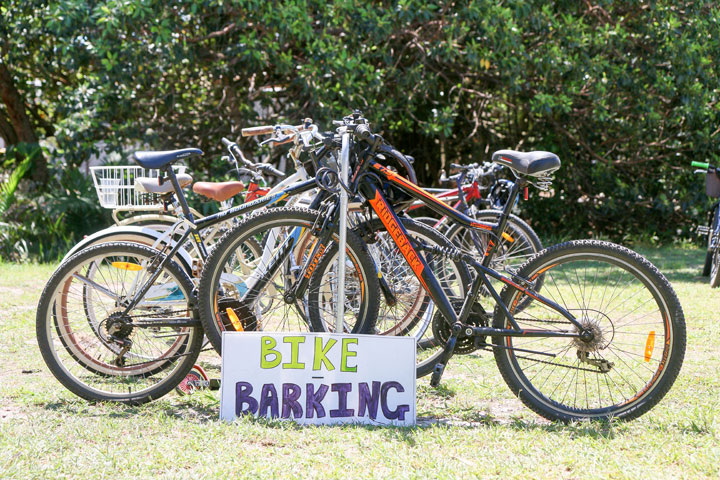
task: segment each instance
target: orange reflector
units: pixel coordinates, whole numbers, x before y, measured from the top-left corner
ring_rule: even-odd
[[[232,324],[236,331],[240,331],[238,332],[244,331],[244,329],[241,322],[236,314],[231,308],[226,308],[226,312]]]
[[[514,240],[510,235],[505,232],[503,232],[502,235],[503,238],[508,241],[512,243]]]
[[[649,363],[654,349],[655,339],[655,331],[650,331],[647,338],[645,349],[644,360]]]
[[[133,271],[139,271],[143,269],[144,268],[140,265],[134,263],[126,262],[112,262],[111,265],[116,268],[121,269]]]

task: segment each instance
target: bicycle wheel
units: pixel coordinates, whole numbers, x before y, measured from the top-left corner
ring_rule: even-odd
[[[647,260],[638,254],[615,244],[589,240],[563,243],[543,251],[521,268],[520,276],[531,279],[544,272],[546,279],[543,295],[565,308],[584,326],[595,334],[592,341],[545,337],[495,337],[494,355],[497,365],[508,386],[530,409],[551,420],[568,421],[584,419],[636,418],[652,408],[670,389],[682,365],[685,348],[686,334],[682,308],[668,280]],[[514,317],[521,328],[576,331],[575,327],[556,311],[534,300]],[[501,295],[510,312],[516,313],[516,305],[524,294],[508,285]],[[495,328],[512,328],[501,308],[496,307],[493,321]]]
[[[491,268],[501,271],[506,267],[516,268],[543,249],[542,243],[533,229],[525,222],[515,215],[510,214],[505,231],[512,240],[502,237],[495,255],[491,262]],[[474,253],[478,261],[481,261],[490,239],[488,232],[476,230],[469,230],[462,225],[454,224],[447,233],[448,238],[463,249]],[[498,223],[502,212],[497,210],[482,210],[473,215],[476,220],[486,223]],[[477,236],[479,247],[476,247],[471,236],[474,232]]]
[[[202,321],[206,329],[206,334],[217,351],[221,351],[221,335],[223,331],[255,330],[280,332],[333,331],[336,319],[337,251],[337,237],[327,245],[311,274],[309,286],[303,298],[287,303],[284,295],[303,273],[302,269],[318,238],[311,234],[311,229],[320,216],[318,212],[300,208],[275,208],[254,214],[243,221],[219,241],[209,257],[200,281],[199,294]],[[345,331],[352,333],[372,333],[378,312],[379,290],[376,269],[363,243],[354,233],[349,231],[347,237],[347,252],[345,274]],[[272,260],[283,259],[257,298],[247,299],[248,284],[252,284],[265,273]],[[260,246],[259,250],[250,246],[253,242]]]
[[[68,389],[79,396],[92,401],[116,401],[133,404],[140,404],[162,396],[174,388],[192,367],[200,352],[203,336],[200,322],[194,317],[191,299],[192,283],[182,269],[174,262],[167,263],[140,302],[129,312],[123,313],[127,304],[150,277],[149,267],[159,252],[139,244],[118,242],[98,245],[80,251],[61,264],[47,283],[39,301],[36,326],[38,341],[43,358],[54,376]]]
[[[720,286],[720,230],[716,229],[716,231],[712,234],[714,237],[714,247],[712,255],[711,263],[710,276],[710,284],[711,288],[716,288]]]
[[[481,262],[491,240],[499,242],[497,250],[490,263],[490,267],[498,271],[503,271],[507,269],[516,270],[526,261],[534,255],[541,251],[543,247],[539,238],[533,229],[525,221],[510,213],[505,230],[509,237],[492,238],[486,231],[470,230],[459,224],[453,225],[448,233],[448,238],[462,249],[473,253],[477,261]],[[497,210],[482,210],[473,215],[476,220],[487,223],[498,223],[502,212]],[[534,282],[534,290],[540,292],[544,281],[544,276],[540,275]],[[525,298],[518,308],[524,308],[530,299]],[[489,292],[485,291],[482,298],[488,298]]]

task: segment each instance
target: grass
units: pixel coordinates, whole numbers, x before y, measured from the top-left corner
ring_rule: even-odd
[[[539,478],[718,478],[720,471],[720,351],[715,340],[720,337],[720,290],[710,290],[706,279],[698,276],[704,253],[690,248],[640,249],[669,277],[683,305],[688,329],[688,345],[684,366],[673,388],[657,407],[636,421],[558,425],[543,420],[515,399],[503,382],[489,353],[482,354],[479,369],[471,370],[464,359],[453,359],[439,389],[430,388],[425,378],[418,383],[418,428],[338,427],[300,427],[290,423],[243,419],[228,425],[218,420],[219,400],[218,392],[202,392],[186,398],[173,394],[142,407],[86,403],[65,390],[45,368],[35,342],[35,307],[42,288],[54,267],[47,265],[0,265],[0,311],[4,312],[0,345],[0,478],[151,478],[300,477],[340,478],[399,477],[469,478],[480,477]]]

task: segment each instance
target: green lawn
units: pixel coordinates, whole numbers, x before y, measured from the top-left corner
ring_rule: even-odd
[[[547,422],[515,400],[500,377],[490,353],[483,353],[480,371],[472,371],[461,358],[451,362],[439,390],[429,388],[426,378],[418,382],[418,429],[363,427],[299,427],[292,424],[244,419],[228,425],[218,420],[218,392],[204,392],[187,398],[173,394],[145,406],[91,405],[67,392],[48,372],[40,356],[35,339],[35,308],[42,287],[54,268],[47,265],[0,265],[0,309],[3,321],[0,349],[0,468],[0,478],[104,478],[341,477],[346,478],[391,477],[634,478],[719,478],[720,468],[720,351],[714,339],[720,338],[720,290],[712,290],[698,273],[705,254],[695,249],[668,248],[642,250],[670,279],[682,302],[688,329],[688,345],[684,366],[671,392],[649,414],[629,423],[558,425]]]

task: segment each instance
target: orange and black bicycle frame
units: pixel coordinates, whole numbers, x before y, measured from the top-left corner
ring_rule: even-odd
[[[466,318],[470,308],[479,294],[481,286],[485,286],[507,317],[513,329],[502,329],[486,327],[465,327],[472,330],[471,335],[566,337],[576,338],[584,336],[584,329],[571,313],[561,306],[538,293],[528,286],[530,282],[517,278],[509,279],[487,265],[488,259],[496,249],[496,245],[491,247],[491,254],[483,259],[483,263],[478,262],[469,254],[457,252],[464,262],[475,268],[477,274],[472,285],[466,286],[469,294],[459,315],[455,311],[450,301],[429,266],[424,256],[417,251],[424,247],[411,240],[393,208],[373,178],[380,180],[383,184],[388,183],[400,189],[412,197],[423,202],[427,207],[460,223],[466,227],[492,234],[498,231],[502,232],[503,225],[478,222],[439,200],[429,193],[406,179],[376,162],[371,160],[368,164],[370,175],[357,175],[357,189],[367,201],[370,207],[378,216],[414,273],[446,320],[451,325]],[[496,279],[560,313],[577,328],[576,332],[521,329],[493,286],[488,280],[488,276]],[[513,193],[517,195],[524,185],[521,180]],[[512,205],[512,198],[507,205]]]

